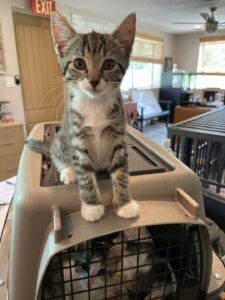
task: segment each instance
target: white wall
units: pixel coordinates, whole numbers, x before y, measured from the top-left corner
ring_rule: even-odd
[[[199,40],[200,34],[187,34],[183,35],[177,35],[175,38],[175,43],[176,45],[174,53],[174,61],[177,65],[179,70],[193,71],[193,72],[197,71],[198,49],[199,51]]]
[[[13,76],[20,73],[19,72],[15,40],[13,23],[11,5],[12,5],[11,0],[0,0],[0,20],[2,27],[2,31],[4,51],[5,55],[6,67],[6,76]],[[0,75],[0,100],[5,100],[10,101],[10,104],[5,105],[4,107],[7,111],[11,111],[15,120],[20,123],[25,123],[24,114],[21,86],[22,85],[16,85],[13,87],[7,87],[5,83],[5,75]]]
[[[177,63],[179,71],[180,70],[184,70],[188,71],[195,72],[197,71],[198,55],[199,49],[200,37],[205,36],[206,36],[205,33],[199,32],[197,33],[179,35],[175,35],[175,39],[174,40],[175,44],[174,53],[174,62]],[[220,31],[215,35],[224,35],[225,31]]]

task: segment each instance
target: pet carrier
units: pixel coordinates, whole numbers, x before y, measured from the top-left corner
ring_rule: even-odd
[[[20,162],[16,192],[13,200],[12,215],[8,217],[2,238],[0,252],[0,277],[1,281],[0,294],[1,299],[18,300],[37,300],[64,299],[69,300],[133,299],[189,299],[217,299],[224,286],[225,272],[223,264],[212,250],[208,232],[204,222],[205,217],[200,185],[197,176],[171,154],[133,128],[129,127],[127,137],[131,196],[140,203],[140,217],[128,220],[119,218],[115,213],[110,203],[112,197],[110,180],[107,173],[97,174],[102,198],[106,206],[105,216],[97,223],[88,223],[81,216],[79,210],[80,205],[77,184],[65,185],[59,182],[58,176],[49,160],[45,157],[30,150],[25,146]],[[38,124],[30,134],[31,138],[51,141],[58,129],[60,124]]]

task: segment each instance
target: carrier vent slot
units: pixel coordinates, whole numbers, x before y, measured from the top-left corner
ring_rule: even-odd
[[[165,168],[161,166],[160,166],[144,153],[136,146],[132,145],[133,146],[128,146],[129,160],[129,165],[130,175],[137,175],[148,174],[165,172]]]

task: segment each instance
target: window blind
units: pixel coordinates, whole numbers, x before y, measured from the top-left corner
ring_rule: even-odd
[[[200,43],[205,43],[214,42],[218,42],[222,41],[225,42],[225,35],[220,35],[222,36],[210,36],[200,37]]]
[[[134,45],[133,46],[133,50],[131,56],[131,60],[134,61],[142,62],[157,63],[162,64],[163,62],[163,57],[164,43],[162,38],[142,33],[137,33],[135,39]]]

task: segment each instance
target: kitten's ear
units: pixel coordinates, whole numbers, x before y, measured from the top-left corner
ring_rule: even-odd
[[[115,39],[120,46],[124,54],[124,56],[128,56],[129,58],[132,48],[132,47],[134,40],[136,28],[136,15],[134,14],[129,14],[124,20],[112,34],[113,39]]]
[[[61,15],[57,12],[51,12],[50,18],[51,22],[51,27],[54,44],[56,53],[62,56],[66,53],[66,51],[69,41],[75,36],[76,32],[63,16]]]
[[[120,260],[121,252],[122,248],[121,244],[117,244],[119,245],[115,245],[110,248],[108,252],[108,256],[111,260],[111,258],[115,258],[116,260]]]
[[[116,260],[118,260],[116,259],[120,260],[120,257],[122,253],[122,244],[118,244],[113,246],[109,249],[108,253],[108,257],[110,258],[114,258],[115,256]],[[127,248],[127,243],[124,243],[123,246],[123,250],[126,250]]]

